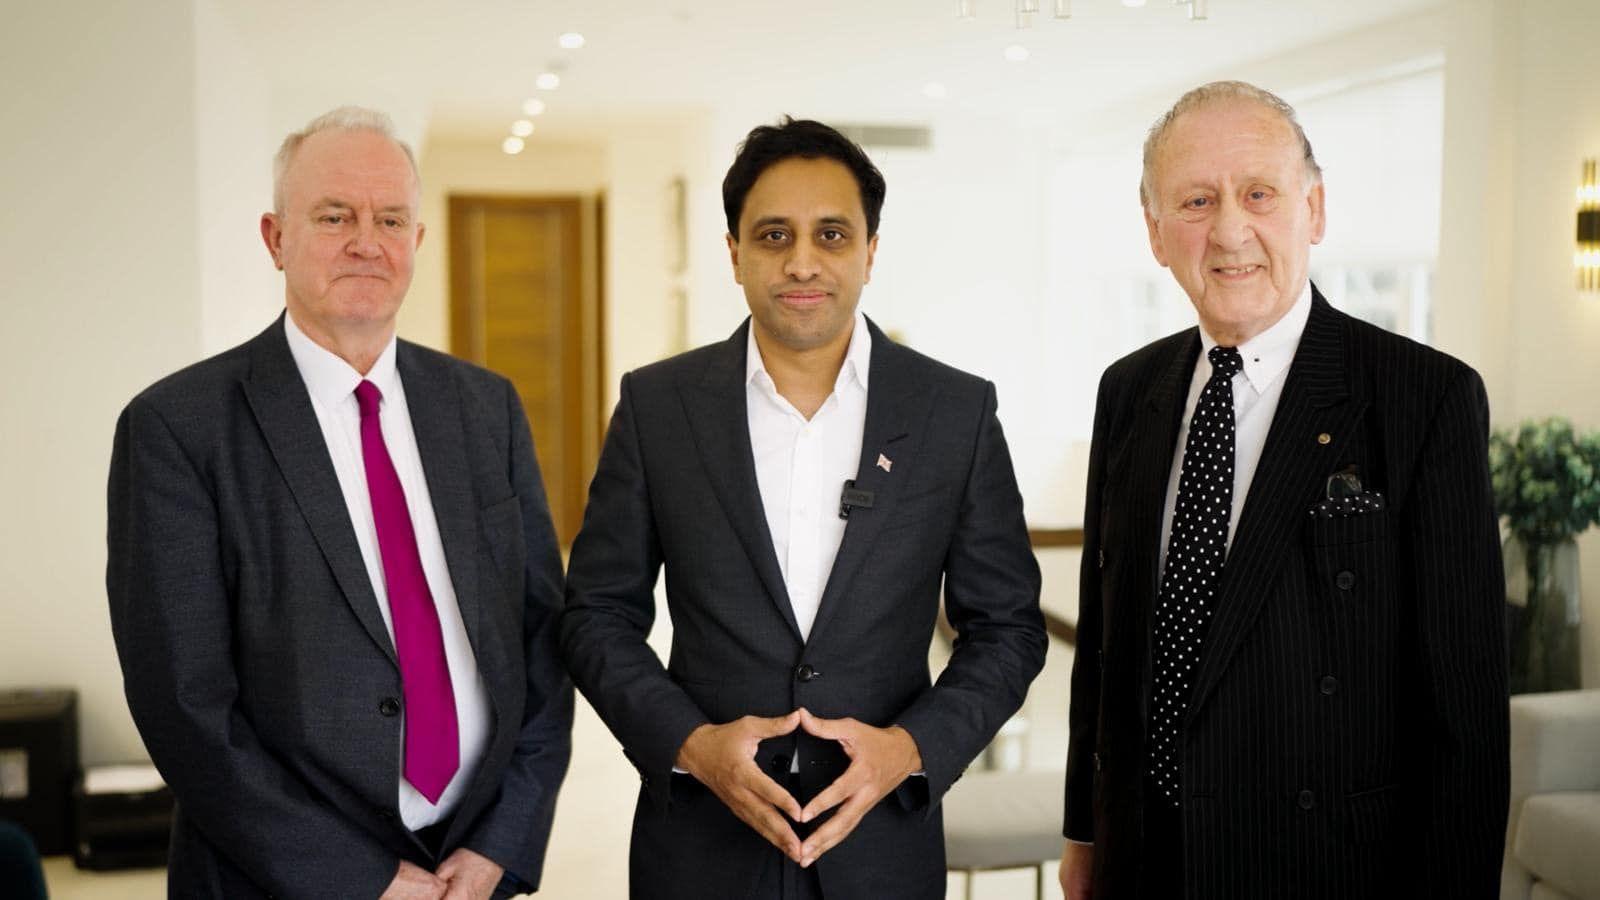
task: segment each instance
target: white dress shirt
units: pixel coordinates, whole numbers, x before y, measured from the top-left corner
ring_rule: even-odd
[[[1244,367],[1231,379],[1235,420],[1235,464],[1231,511],[1228,526],[1228,547],[1232,540],[1280,398],[1288,370],[1309,316],[1312,301],[1309,281],[1294,304],[1279,321],[1238,347]],[[1164,509],[1160,548],[1161,567],[1165,565],[1188,430],[1201,392],[1213,372],[1207,353],[1219,343],[1201,325],[1200,332],[1202,346],[1191,381],[1173,459]]]
[[[488,697],[462,620],[395,359],[396,341],[392,338],[366,376],[301,332],[290,315],[285,315],[285,329],[294,362],[306,386],[345,501],[374,594],[392,643],[393,629],[361,447],[359,406],[353,392],[364,376],[383,394],[379,414],[383,438],[404,492],[425,576],[439,617],[458,718],[460,765],[435,807],[400,775],[398,782],[398,807],[403,822],[412,831],[436,823],[454,810],[468,786],[488,741]]]
[[[847,524],[838,514],[844,480],[856,478],[863,440],[872,341],[862,312],[856,311],[850,341],[833,390],[809,421],[778,391],[765,366],[757,344],[752,321],[747,342],[746,391],[748,425],[759,491],[774,549],[802,638],[807,640]]]

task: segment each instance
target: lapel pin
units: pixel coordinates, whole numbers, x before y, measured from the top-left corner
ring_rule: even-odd
[[[882,453],[877,456],[876,466],[887,473],[891,471],[892,467],[892,461]]]
[[[1317,435],[1317,441],[1319,445],[1328,445],[1331,441],[1331,435],[1325,432]]]

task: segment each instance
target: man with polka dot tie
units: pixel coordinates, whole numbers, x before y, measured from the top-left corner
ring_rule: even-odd
[[[1321,172],[1291,107],[1269,92],[1241,82],[1216,82],[1190,91],[1150,129],[1140,189],[1152,250],[1196,306],[1200,326],[1152,343],[1110,366],[1100,383],[1090,461],[1077,654],[1074,664],[1061,884],[1068,899],[1495,897],[1507,805],[1507,715],[1500,556],[1487,470],[1487,404],[1481,379],[1462,362],[1335,311],[1308,278],[1309,254],[1326,227]]]

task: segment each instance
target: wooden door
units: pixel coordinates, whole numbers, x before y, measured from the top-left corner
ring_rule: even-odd
[[[569,546],[580,525],[587,487],[599,449],[600,339],[597,285],[589,273],[599,270],[592,199],[569,197],[456,196],[449,198],[449,221],[452,353],[509,377],[520,394],[532,431],[554,523],[563,546]]]

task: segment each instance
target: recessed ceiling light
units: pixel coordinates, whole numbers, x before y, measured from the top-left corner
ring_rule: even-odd
[[[534,123],[526,119],[520,119],[512,123],[511,128],[511,133],[517,137],[525,138],[533,133],[535,129]]]
[[[941,100],[947,98],[947,89],[942,83],[936,82],[929,82],[923,86],[922,92],[925,97],[936,100]]]
[[[542,115],[546,110],[546,106],[545,102],[537,98],[529,98],[522,103],[522,110],[525,115],[532,117]]]
[[[1022,62],[1030,58],[1030,53],[1028,49],[1021,45],[1013,44],[1005,48],[1003,52],[1006,59],[1013,62]]]
[[[1146,0],[1121,0],[1122,5],[1126,7],[1133,8],[1142,7],[1146,5]]]
[[[521,153],[525,146],[525,143],[522,138],[514,136],[506,138],[501,145],[503,152],[509,155],[515,155]]]
[[[537,88],[543,90],[554,90],[558,88],[560,84],[560,78],[555,72],[544,72],[537,76],[535,83]]]
[[[584,47],[586,42],[582,34],[574,32],[560,34],[558,41],[559,46],[565,49],[578,49]]]

